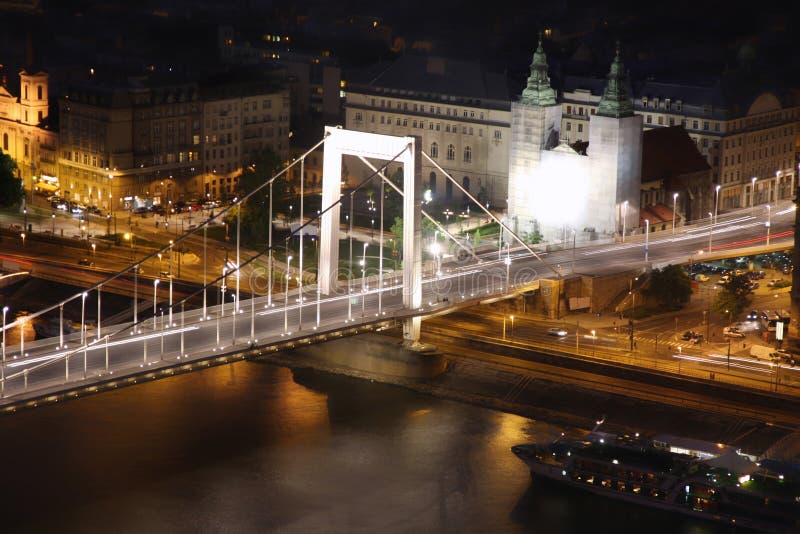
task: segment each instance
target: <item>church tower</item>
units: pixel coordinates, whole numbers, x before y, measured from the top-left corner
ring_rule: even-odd
[[[20,114],[19,121],[25,124],[34,126],[38,125],[46,119],[48,115],[48,76],[44,71],[40,71],[30,74],[26,70],[22,70],[19,74],[20,78]]]
[[[561,121],[561,107],[556,101],[556,92],[550,85],[546,56],[544,52],[540,32],[537,50],[534,53],[527,85],[518,101],[511,104],[511,139],[509,155],[508,211],[509,217],[508,226],[518,234],[532,232],[537,229],[531,211],[531,195],[535,193],[534,177],[540,165],[542,152],[558,144]]]
[[[620,235],[624,227],[626,234],[639,225],[640,193],[643,123],[642,116],[634,114],[633,105],[627,89],[627,79],[620,56],[620,48],[618,42],[615,56],[609,72],[605,89],[596,114],[590,117],[590,139],[587,153],[592,162],[591,168],[593,188],[590,192],[589,204],[593,208],[596,231],[615,231]]]

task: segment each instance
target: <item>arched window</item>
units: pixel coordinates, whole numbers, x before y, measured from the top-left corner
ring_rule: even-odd
[[[28,98],[28,87],[27,83],[24,87],[24,99],[27,100]]]
[[[470,189],[470,181],[469,177],[465,176],[462,180],[462,187],[467,191],[471,190]]]
[[[40,100],[42,100],[43,96],[43,88],[40,84],[38,87],[37,85],[37,98]]]
[[[6,151],[10,150],[9,149],[9,138],[7,133],[4,133],[3,136],[3,149]]]
[[[447,160],[451,161],[455,159],[455,149],[454,145],[450,144],[447,149]]]
[[[467,145],[464,149],[464,153],[463,158],[464,163],[471,163],[472,155],[471,147]]]
[[[432,195],[436,193],[436,176],[435,172],[431,172],[429,178],[429,189]]]
[[[436,142],[432,142],[434,143],[431,143],[430,154],[431,158],[438,158],[438,145]]]

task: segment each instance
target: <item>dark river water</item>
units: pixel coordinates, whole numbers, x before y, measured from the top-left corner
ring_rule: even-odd
[[[1,532],[159,533],[340,532],[520,532],[571,533],[642,532],[699,533],[722,532],[717,526],[590,495],[531,478],[525,466],[509,451],[512,445],[534,439],[551,439],[566,429],[491,410],[436,398],[381,384],[307,371],[297,375],[288,369],[255,362],[239,362],[0,418],[0,447],[3,463],[0,479]]]

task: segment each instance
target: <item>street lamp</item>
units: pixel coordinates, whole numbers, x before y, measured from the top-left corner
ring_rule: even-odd
[[[366,287],[365,273],[366,271],[366,254],[368,243],[363,243],[363,250],[361,263],[362,267],[362,291],[364,291]]]
[[[714,223],[715,225],[717,221],[718,211],[718,204],[719,192],[722,186],[718,185],[715,188],[715,200],[714,219]]]
[[[96,255],[96,245],[97,244],[93,243],[91,245],[92,250],[92,254],[95,255]]]
[[[626,224],[627,214],[628,202],[627,200],[623,202],[623,220],[622,239],[623,244],[625,240],[626,228]]]
[[[673,236],[675,232],[676,207],[676,203],[678,195],[677,191],[676,193],[673,194],[673,212],[672,231]]]
[[[288,303],[289,297],[288,293],[289,291],[290,269],[290,264],[293,257],[288,255],[287,260],[287,265],[285,297],[284,310],[284,333],[288,333]]]
[[[511,325],[511,337],[515,336],[514,335],[514,321],[515,317],[514,315],[510,315]]]
[[[645,219],[646,227],[645,245],[644,247],[645,263],[646,265],[648,261],[649,249],[649,235],[650,231],[649,228],[650,226],[649,219]]]
[[[766,206],[767,211],[766,232],[766,245],[769,246],[770,242],[771,217],[771,207],[768,203]]]
[[[713,214],[710,212],[708,212],[710,224],[709,237],[709,253],[711,253],[712,249],[713,227]]]
[[[751,215],[753,214],[754,210],[755,184],[757,180],[757,177],[753,176],[751,179]]]
[[[88,295],[88,292],[82,292],[82,299],[81,322],[81,335],[80,337],[82,346],[85,342],[85,302]]]
[[[27,233],[23,232],[20,235],[20,236],[22,240],[22,244],[23,248],[25,246],[25,242],[26,234]]]
[[[52,226],[52,231],[53,237],[55,234],[55,220],[56,216],[55,213],[53,213],[51,214]]]
[[[153,284],[154,288],[153,299],[153,330],[156,330],[157,312],[157,288],[160,281],[157,277]]]
[[[6,346],[6,315],[9,310],[9,306],[4,306],[2,310],[2,362],[5,362]]]
[[[591,334],[593,342],[593,348],[592,355],[594,358],[595,353],[596,343],[596,330],[591,330]]]

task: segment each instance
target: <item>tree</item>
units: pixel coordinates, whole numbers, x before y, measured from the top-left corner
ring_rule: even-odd
[[[242,237],[244,241],[253,244],[263,244],[268,240],[269,216],[269,199],[270,187],[266,186],[247,200],[243,205],[241,217],[242,225]],[[266,182],[279,171],[283,166],[279,156],[268,147],[257,154],[253,162],[245,167],[239,181],[239,189],[242,194],[247,194],[253,191]],[[273,182],[273,214],[287,211],[287,201],[293,193],[293,187],[285,177],[286,173]],[[230,210],[228,220],[235,223],[235,210]]]
[[[0,149],[0,207],[14,207],[18,206],[24,197],[24,193],[22,181],[16,174],[17,166],[14,160]]]
[[[654,298],[662,307],[676,308],[688,302],[691,295],[691,278],[681,266],[675,265],[668,265],[661,269],[656,269],[652,271],[649,285],[643,292],[646,296]]]
[[[751,281],[746,275],[735,275],[730,278],[728,283],[722,286],[722,289],[714,303],[714,309],[719,313],[728,317],[729,319],[740,314],[744,310],[748,308],[752,299]]]

